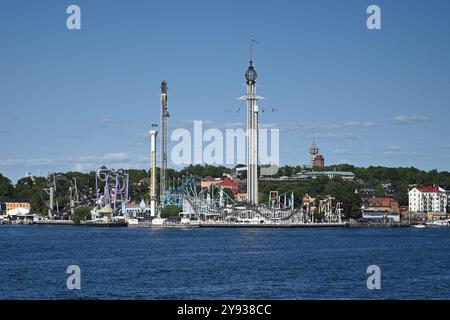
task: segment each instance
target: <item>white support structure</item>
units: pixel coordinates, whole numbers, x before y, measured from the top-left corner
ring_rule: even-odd
[[[150,132],[151,148],[151,189],[150,194],[151,212],[151,216],[155,218],[156,212],[156,143],[157,131],[155,130],[151,130]]]
[[[252,45],[256,41],[252,40],[251,45],[250,64],[245,74],[245,77],[247,85],[247,95],[239,98],[239,99],[247,101],[247,148],[246,152],[247,158],[247,200],[250,205],[258,205],[259,201],[258,182],[258,152],[259,120],[259,108],[256,103],[259,100],[265,99],[264,98],[256,95],[256,82],[257,74],[253,66],[252,55]]]

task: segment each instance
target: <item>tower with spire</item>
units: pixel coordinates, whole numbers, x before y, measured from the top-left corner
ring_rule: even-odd
[[[240,98],[247,100],[247,178],[247,200],[250,205],[258,205],[259,200],[258,187],[258,139],[259,121],[258,114],[259,110],[256,102],[264,98],[257,96],[255,87],[256,85],[257,73],[253,65],[253,46],[256,42],[253,38],[250,42],[250,59],[249,66],[245,74],[245,78],[247,86],[247,92],[246,96]]]

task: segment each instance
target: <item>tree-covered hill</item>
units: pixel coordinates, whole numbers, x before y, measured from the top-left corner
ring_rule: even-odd
[[[440,172],[436,170],[425,171],[414,168],[395,168],[371,166],[367,168],[356,167],[348,164],[328,166],[322,170],[335,171],[352,171],[355,175],[355,181],[344,181],[339,178],[329,179],[325,177],[316,179],[287,181],[283,180],[261,180],[260,185],[260,198],[263,203],[268,201],[269,192],[276,190],[281,194],[285,192],[294,192],[296,205],[300,204],[304,195],[319,196],[329,194],[334,196],[339,201],[344,203],[345,212],[354,216],[359,215],[360,198],[354,191],[363,188],[373,188],[376,196],[382,196],[386,195],[386,185],[390,185],[390,196],[394,197],[403,206],[408,204],[408,191],[412,185],[437,185],[450,189],[450,173],[446,171]],[[46,179],[42,177],[33,178],[28,177],[20,179],[15,185],[6,177],[0,174],[0,202],[11,201],[30,201],[34,212],[46,214],[45,202],[47,196],[42,190],[45,184]],[[95,172],[86,173],[74,172],[69,172],[64,175],[70,180],[58,180],[57,184],[59,192],[58,201],[62,207],[69,202],[67,192],[69,185],[68,181],[75,178],[80,192],[91,198],[95,197]],[[207,176],[220,177],[225,173],[233,173],[232,169],[222,166],[200,165],[190,165],[179,171],[172,169],[167,169],[168,185],[175,185],[186,177],[191,175],[203,177]],[[130,177],[129,193],[131,201],[138,202],[142,199],[149,201],[149,187],[148,182],[149,172],[144,170],[131,169],[127,171]],[[300,166],[285,166],[280,168],[278,172],[274,177],[291,176],[308,169]],[[245,191],[245,184],[240,188]]]

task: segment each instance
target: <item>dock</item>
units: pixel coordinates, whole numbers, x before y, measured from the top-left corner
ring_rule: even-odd
[[[396,222],[398,223],[349,223],[348,227],[349,226],[351,228],[407,228],[411,227],[411,224],[409,223],[400,223]]]
[[[259,224],[243,223],[201,223],[198,227],[205,228],[343,228],[348,227],[347,223],[304,223],[263,223]]]
[[[79,223],[81,224],[76,225],[73,221],[69,220],[44,220],[40,221],[36,221],[32,223],[34,224],[41,225],[65,225],[76,226],[97,227],[126,227],[129,225],[125,222],[101,222],[83,221]]]

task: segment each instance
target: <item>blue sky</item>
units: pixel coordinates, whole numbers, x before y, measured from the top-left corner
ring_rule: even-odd
[[[259,41],[255,49],[254,64],[259,75],[257,92],[267,98],[260,107],[278,109],[277,113],[265,112],[261,117],[262,126],[281,128],[280,160],[282,164],[306,164],[310,160],[307,150],[314,136],[328,164],[349,163],[356,165],[413,166],[423,169],[450,170],[450,142],[448,133],[450,90],[450,3],[446,1],[286,1],[203,1],[41,1],[1,0],[0,5],[0,120],[0,172],[15,181],[27,172],[45,175],[50,171],[92,170],[103,164],[116,167],[148,168],[149,140],[147,133],[151,124],[159,122],[159,86],[162,79],[168,80],[169,92],[170,130],[181,127],[192,128],[191,120],[204,120],[211,127],[231,127],[230,123],[245,124],[245,112],[226,112],[229,108],[246,107],[233,99],[245,93],[244,73],[248,65],[248,41],[252,36]],[[380,5],[382,14],[382,30],[371,31],[366,28],[366,8],[371,4]],[[69,31],[66,27],[66,7],[74,3],[81,7],[82,30]]]

